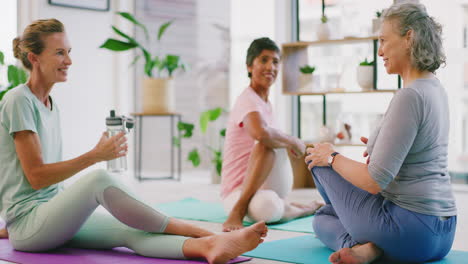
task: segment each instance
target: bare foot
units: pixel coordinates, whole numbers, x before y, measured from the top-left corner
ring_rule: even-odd
[[[329,256],[329,261],[334,264],[361,264],[370,263],[380,257],[383,253],[381,249],[380,249],[372,243],[368,243],[361,245],[357,245],[352,248],[343,248]]]
[[[318,209],[324,205],[322,202],[314,201],[311,203],[306,205],[292,202],[292,203],[287,204],[285,207],[285,211],[284,215],[280,221],[282,222],[289,221],[296,218],[307,216],[314,214]]]
[[[259,222],[251,226],[238,230],[209,237],[211,240],[209,244],[210,245],[206,251],[205,259],[211,264],[225,263],[234,258],[248,251],[252,250],[262,243],[264,238],[267,234],[268,229],[264,222]]]
[[[7,230],[5,229],[7,228],[3,228],[1,229],[0,230],[0,239],[8,238],[8,234],[9,235]]]
[[[239,210],[235,208],[233,208],[230,213],[227,220],[223,223],[223,232],[230,232],[236,230],[242,229],[244,227],[243,224],[243,219],[246,213],[241,211],[247,211],[245,210]]]

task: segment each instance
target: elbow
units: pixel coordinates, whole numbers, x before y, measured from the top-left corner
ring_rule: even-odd
[[[27,173],[29,174],[25,174],[26,177],[32,189],[37,190],[39,190],[43,188],[44,186],[40,183],[39,178],[38,176],[32,173]]]
[[[368,190],[367,190],[370,194],[375,195],[381,192],[382,190],[379,185],[375,182],[372,183],[374,184],[371,184],[368,188]]]
[[[254,140],[255,140],[261,143],[264,143],[269,140],[271,136],[270,135],[266,130],[262,130],[257,132],[253,135]]]

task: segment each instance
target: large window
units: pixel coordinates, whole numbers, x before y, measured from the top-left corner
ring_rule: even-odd
[[[5,64],[15,64],[15,59],[12,50],[12,42],[13,38],[17,36],[17,1],[9,0],[7,1],[1,1],[0,6],[2,11],[2,15],[0,17],[0,25],[2,25],[0,28],[0,51],[4,53],[5,57]],[[6,67],[0,67],[0,84],[6,84],[7,80],[6,71]]]

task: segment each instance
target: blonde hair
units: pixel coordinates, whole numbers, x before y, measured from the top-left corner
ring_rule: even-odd
[[[27,26],[22,35],[13,39],[13,52],[15,57],[21,61],[25,68],[32,70],[32,65],[28,58],[28,53],[31,52],[35,54],[41,54],[45,47],[44,41],[44,37],[45,37],[53,33],[61,33],[65,31],[64,26],[59,20],[55,19],[40,19],[42,20],[37,20]]]

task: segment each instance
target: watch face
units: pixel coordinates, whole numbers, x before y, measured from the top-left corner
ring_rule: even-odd
[[[330,155],[329,157],[328,155],[328,164],[330,167],[333,160],[334,157]]]

